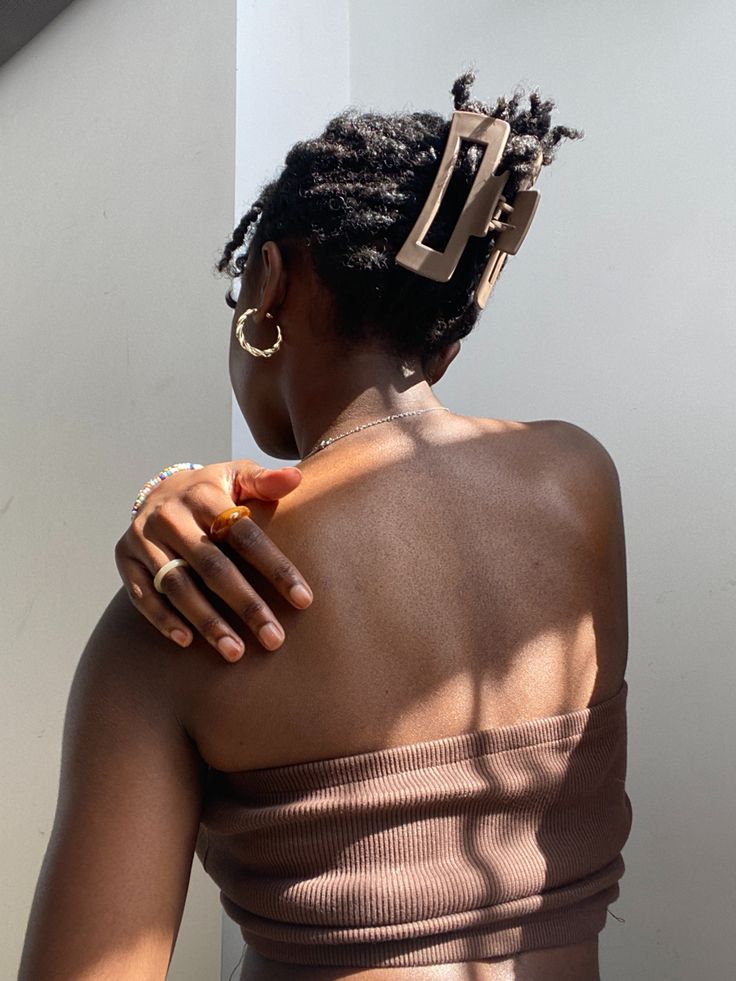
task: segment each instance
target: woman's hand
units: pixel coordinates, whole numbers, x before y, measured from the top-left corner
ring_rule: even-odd
[[[250,499],[277,500],[297,488],[303,474],[293,466],[269,471],[248,460],[207,465],[199,470],[176,473],[162,481],[148,496],[115,549],[116,564],[131,602],[162,634],[185,648],[192,642],[192,626],[229,661],[237,661],[244,652],[243,642],[202,593],[186,568],[175,568],[165,576],[161,585],[166,598],[154,590],[153,575],[171,558],[184,558],[212,592],[221,597],[246,624],[267,650],[276,650],[284,640],[284,632],[275,615],[221,549],[208,536],[213,519],[224,510]],[[312,592],[299,572],[251,519],[242,517],[229,531],[227,541],[295,607],[304,608],[312,602]],[[190,624],[176,614],[175,607]]]

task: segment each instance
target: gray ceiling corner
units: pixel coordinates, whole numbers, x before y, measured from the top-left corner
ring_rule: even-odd
[[[0,66],[4,63],[33,38],[66,7],[70,4],[73,0],[0,0]]]

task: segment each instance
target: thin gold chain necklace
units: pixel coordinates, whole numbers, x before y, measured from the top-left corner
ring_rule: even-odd
[[[303,458],[303,461],[335,442],[348,436],[368,428],[391,421],[428,412],[441,410],[446,411],[450,411],[449,407],[441,406],[436,406],[427,408],[402,412],[378,419],[358,426],[348,431],[335,436],[320,440]]]

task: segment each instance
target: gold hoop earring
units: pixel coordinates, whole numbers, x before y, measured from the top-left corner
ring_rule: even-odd
[[[275,343],[272,347],[264,349],[260,349],[250,344],[245,338],[243,333],[248,316],[257,312],[258,308],[249,308],[238,318],[235,331],[237,339],[242,348],[253,356],[266,358],[270,357],[279,350],[282,342],[282,333],[279,325],[275,323],[277,334],[277,338]],[[266,312],[266,318],[273,320],[272,314]]]

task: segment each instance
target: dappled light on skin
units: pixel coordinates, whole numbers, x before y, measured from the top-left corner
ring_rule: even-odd
[[[450,417],[442,427],[414,420],[411,427],[380,435],[369,430],[352,437],[353,447],[333,445],[304,465],[303,484],[276,505],[248,500],[254,518],[281,547],[287,545],[315,587],[315,602],[306,615],[287,609],[278,612],[288,637],[277,658],[249,659],[227,671],[214,690],[224,719],[241,704],[233,685],[233,668],[249,678],[254,720],[272,699],[255,694],[261,684],[278,686],[279,698],[269,712],[269,725],[283,718],[283,730],[271,740],[253,745],[245,765],[268,766],[282,764],[282,733],[298,719],[305,734],[296,757],[290,746],[288,762],[299,762],[434,738],[439,727],[443,736],[518,720],[574,710],[590,703],[601,643],[593,601],[607,601],[590,593],[585,551],[573,537],[560,538],[559,520],[544,509],[547,484],[536,479],[557,455],[559,473],[570,469],[555,425]],[[297,686],[293,703],[289,692],[302,667],[298,649],[306,641],[337,652],[343,645],[339,615],[320,614],[320,595],[329,596],[331,608],[343,591],[353,639],[370,638],[371,651],[364,668],[372,680],[351,683],[352,666],[338,656],[325,669],[325,682],[355,694],[358,710],[349,698],[346,712],[330,709],[336,723],[345,722],[345,742],[337,746],[318,734],[324,711],[317,700],[305,703]],[[391,530],[390,548],[380,545],[384,487],[398,494],[423,472],[431,493],[418,492],[414,518]],[[465,518],[456,513],[453,490],[461,459],[474,471],[483,508],[468,519],[464,537],[459,537]],[[213,747],[209,731],[203,731],[199,745],[214,767],[225,770],[241,769],[242,747],[248,742],[239,729],[231,751]],[[442,607],[434,606],[435,570],[415,566],[427,535],[442,563]],[[411,624],[395,616],[391,582],[412,578]],[[477,626],[460,611],[478,589],[480,574],[490,578],[480,595],[488,610]],[[341,516],[347,504],[360,494],[367,498],[364,519],[348,531]],[[339,574],[318,556],[344,547],[346,537],[354,545],[341,558]],[[459,702],[438,715],[439,692],[458,694]],[[608,679],[608,688],[595,693],[596,703],[615,693],[621,685]],[[399,679],[412,658],[422,661],[422,672]],[[375,550],[380,576],[371,574],[364,548]],[[249,569],[254,585],[270,596],[270,587]],[[496,556],[491,565],[481,565],[488,542]],[[385,613],[378,624],[369,609],[380,602]],[[398,636],[405,648],[402,659],[392,655]],[[388,669],[393,682],[388,692],[379,686]],[[488,461],[499,477],[488,477]],[[545,560],[543,534],[551,551]],[[601,631],[609,646],[617,640]],[[581,585],[570,589],[570,575]],[[311,685],[322,675],[318,665]],[[537,538],[536,552],[528,547]]]
[[[277,658],[247,659],[198,685],[203,698],[193,726],[201,754],[217,769],[233,772],[283,766],[362,753],[561,714],[605,700],[620,690],[625,656],[620,637],[598,627],[612,620],[607,604],[620,602],[620,568],[596,566],[596,574],[616,581],[604,589],[592,582],[591,552],[555,508],[545,509],[545,483],[538,478],[556,458],[560,494],[573,461],[578,481],[597,468],[596,458],[570,460],[576,452],[560,433],[562,422],[516,423],[448,417],[441,427],[425,418],[390,433],[363,432],[307,462],[303,484],[275,508],[263,508],[263,526],[281,547],[287,544],[315,589],[315,602],[306,615],[284,610],[286,641]],[[402,978],[550,981],[597,981],[597,941],[562,948],[558,956],[552,948],[491,960],[397,971],[390,968],[362,971],[303,968],[298,976],[310,980],[353,977],[386,981]],[[494,872],[470,822],[464,840],[466,858],[482,877]],[[556,854],[548,824],[541,818],[536,834],[538,858]],[[408,505],[399,523],[384,519],[396,494]],[[250,960],[254,971],[259,962],[269,981],[279,978],[277,962]],[[598,521],[589,514],[576,524],[581,529]],[[459,480],[467,489],[461,501],[454,492]],[[221,731],[213,734],[211,720],[217,716]],[[339,549],[339,567],[328,560]]]

